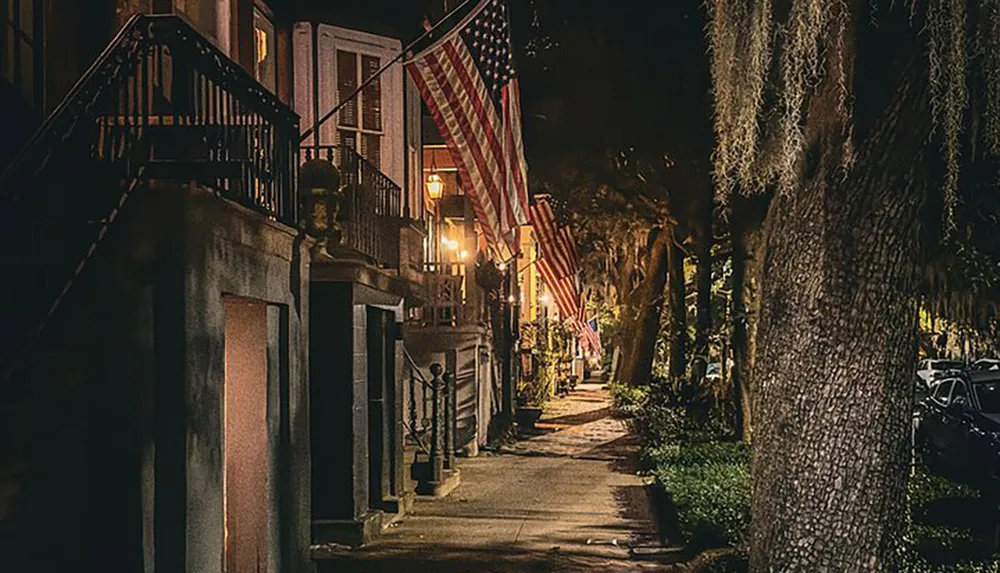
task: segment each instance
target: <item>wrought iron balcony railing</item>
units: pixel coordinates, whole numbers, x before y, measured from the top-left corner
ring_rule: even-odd
[[[327,214],[333,219],[334,235],[339,235],[333,247],[341,246],[349,248],[370,258],[382,268],[398,269],[401,213],[401,189],[392,180],[353,149],[335,145],[303,146],[300,151],[301,163],[305,164],[315,159],[328,161],[338,167],[341,177],[339,190],[330,196],[331,204],[326,206]]]

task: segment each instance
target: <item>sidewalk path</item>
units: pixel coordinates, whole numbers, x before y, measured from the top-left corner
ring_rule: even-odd
[[[316,548],[317,573],[350,572],[363,573],[530,573],[600,571],[609,573],[671,570],[666,565],[634,558],[628,546],[652,546],[659,541],[642,479],[635,474],[635,442],[619,421],[610,418],[610,397],[596,385],[582,387],[565,399],[554,401],[539,426],[563,427],[523,441],[498,453],[460,460],[462,483],[456,491],[442,500],[418,500],[412,513],[371,546],[352,551],[338,548]]]

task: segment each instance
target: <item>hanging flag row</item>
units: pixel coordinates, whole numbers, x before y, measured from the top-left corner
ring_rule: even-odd
[[[595,321],[588,321],[586,314],[587,299],[581,297],[579,282],[580,259],[575,243],[568,227],[559,225],[546,196],[536,196],[530,208],[531,219],[540,253],[537,263],[539,273],[549,290],[562,317],[570,322],[577,331],[583,345],[595,352],[600,352],[601,346]]]
[[[528,224],[527,166],[524,157],[518,80],[515,73],[507,5],[501,0],[481,0],[452,30],[407,62],[406,67],[418,87],[455,162],[464,192],[470,198],[487,240],[499,261],[507,261],[520,251],[516,228]]]

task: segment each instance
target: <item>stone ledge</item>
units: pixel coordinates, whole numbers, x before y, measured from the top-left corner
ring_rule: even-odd
[[[358,547],[368,544],[380,535],[384,516],[382,511],[370,511],[358,518],[339,520],[312,520],[312,542],[316,544],[333,543],[353,547]]]
[[[460,485],[460,470],[456,469],[452,470],[444,470],[440,481],[421,481],[417,483],[416,493],[420,496],[424,496],[434,498],[441,498],[447,496]]]

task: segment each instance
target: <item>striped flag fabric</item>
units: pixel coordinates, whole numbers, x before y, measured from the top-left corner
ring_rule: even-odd
[[[594,352],[600,352],[601,348],[600,338],[597,332],[597,324],[596,319],[587,320],[587,305],[590,295],[590,289],[588,288],[583,296],[580,306],[576,324],[580,338],[585,349],[589,349]]]
[[[543,256],[537,260],[537,267],[542,279],[547,286],[562,318],[576,321],[579,305],[577,291],[572,277],[559,277],[547,259]]]
[[[602,350],[601,340],[597,328],[597,322],[595,318],[584,322],[581,330],[582,338],[587,346],[594,352],[597,353]]]
[[[536,196],[534,201],[530,208],[531,220],[542,255],[549,263],[557,277],[575,276],[579,269],[579,257],[570,230],[566,227],[560,228],[548,200],[543,196]]]
[[[502,0],[483,0],[447,34],[408,61],[406,65],[455,161],[464,191],[470,198],[488,241],[504,261],[520,250],[514,231],[518,226],[528,224],[528,180],[522,140],[519,86],[514,67],[507,6]]]

